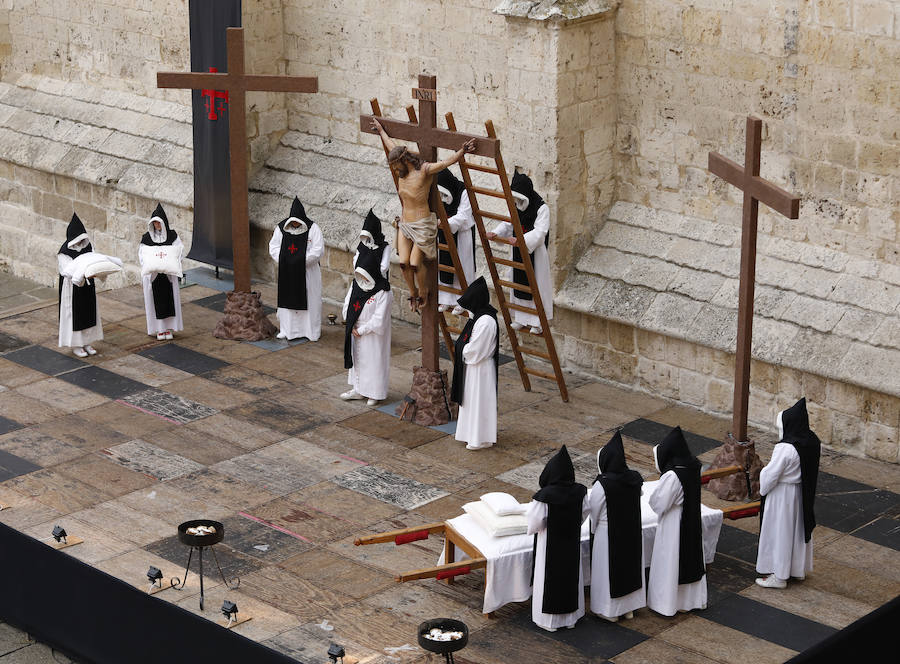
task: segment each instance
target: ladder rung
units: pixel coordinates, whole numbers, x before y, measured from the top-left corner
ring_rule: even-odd
[[[449,292],[458,295],[462,295],[463,291],[459,289],[444,285],[445,284],[440,284],[438,289],[444,292]]]
[[[500,175],[500,171],[495,168],[488,167],[479,165],[474,163],[464,162],[462,160],[458,163],[466,168],[477,171]]]
[[[558,381],[556,375],[545,372],[527,367],[525,367],[526,373],[554,381]]]
[[[439,263],[438,267],[439,271],[451,273],[455,274],[456,271],[453,267],[444,265]]]
[[[506,306],[510,309],[537,316],[538,312],[536,308],[532,307],[526,307],[509,302]]]
[[[495,213],[483,210],[480,210],[479,212],[481,216],[501,221],[508,223],[512,223],[510,217]]]
[[[444,243],[438,243],[437,246],[439,250],[449,251],[450,250],[449,245],[448,245]]]
[[[531,293],[532,291],[530,286],[507,281],[500,279],[499,283],[502,287],[506,287],[525,292]]]
[[[519,262],[499,257],[493,256],[492,259],[495,263],[515,268],[524,270],[525,268],[524,263]]]
[[[506,194],[502,191],[490,189],[486,189],[477,187],[472,188],[475,193],[484,195],[491,196],[502,199],[506,199]]]
[[[548,361],[551,361],[551,358],[549,354],[539,350],[526,347],[520,345],[518,348],[520,352],[541,358]]]

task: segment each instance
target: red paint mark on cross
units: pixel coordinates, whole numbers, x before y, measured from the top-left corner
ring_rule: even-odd
[[[292,255],[297,251],[298,251],[298,248],[292,243],[288,248],[288,249]]]
[[[208,114],[208,119],[214,121],[218,119],[217,110],[223,113],[228,103],[228,91],[220,91],[208,89],[201,89],[201,96],[210,97],[205,103]],[[208,72],[215,73],[219,72],[217,67],[210,67]],[[218,100],[218,108],[216,102]]]

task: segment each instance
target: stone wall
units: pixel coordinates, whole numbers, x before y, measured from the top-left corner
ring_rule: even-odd
[[[882,0],[623,0],[617,15],[616,38],[618,111],[616,170],[618,199],[725,223],[740,224],[740,192],[707,174],[707,153],[715,149],[743,164],[745,117],[752,112],[765,120],[761,175],[803,196],[800,220],[790,221],[761,206],[760,229],[762,233],[900,265],[898,194],[900,190],[900,87],[900,3]]]

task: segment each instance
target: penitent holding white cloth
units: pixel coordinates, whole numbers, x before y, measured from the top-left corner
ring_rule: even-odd
[[[679,569],[680,523],[684,496],[681,483],[674,471],[666,471],[656,484],[649,499],[649,505],[659,518],[652,551],[647,596],[647,606],[661,615],[672,616],[677,612],[705,608],[707,603],[707,588],[706,575],[696,582],[688,584],[678,584]],[[704,557],[706,562],[707,547],[704,536]],[[703,521],[703,505],[701,505],[701,524]],[[721,511],[720,515],[719,528],[721,527]]]
[[[590,577],[591,581],[590,608],[593,613],[609,618],[616,618],[630,612],[646,606],[646,592],[643,575],[640,588],[622,597],[613,598],[610,594],[609,569],[609,557],[608,516],[606,495],[602,485],[598,482],[592,486],[589,498],[591,518],[590,522],[594,535],[594,547],[592,552]],[[645,565],[642,551],[642,570]]]
[[[142,274],[142,288],[144,299],[148,335],[154,335],[168,330],[177,331],[183,330],[183,324],[179,282],[177,276],[173,274],[166,274],[171,286],[173,293],[175,312],[174,316],[161,319],[157,318],[152,288],[152,283],[158,273]],[[139,262],[143,270],[149,256],[154,252],[159,250],[159,246],[140,244],[138,252]],[[183,244],[180,237],[175,239],[171,246],[183,250]]]
[[[545,203],[538,210],[534,226],[531,231],[524,233],[524,239],[528,250],[532,255],[533,268],[545,314],[549,322],[553,317],[553,299],[554,295],[550,269],[550,263],[548,250],[544,243],[550,227],[550,209]],[[516,310],[510,311],[514,321],[527,326],[541,326],[540,320],[538,316]],[[494,230],[495,234],[502,237],[514,237],[512,224],[508,222],[501,222]],[[515,296],[514,292],[509,292],[509,298],[512,303],[523,307],[534,308],[534,300],[524,300]],[[510,273],[509,280],[513,279]]]
[[[393,291],[380,290],[368,299],[359,314],[354,328],[361,336],[352,336],[351,349],[353,365],[348,371],[348,383],[361,395],[369,399],[382,400],[387,397],[389,388],[391,337],[391,308],[393,301]],[[352,290],[348,290],[341,314],[345,320]]]
[[[788,443],[780,443],[775,446],[771,460],[762,470],[760,476],[760,493],[766,498],[760,532],[756,570],[761,573],[774,573],[778,579],[785,580],[791,577],[802,579],[813,569],[813,541],[806,542],[803,518],[801,473],[800,458],[794,446]]]
[[[82,330],[73,330],[74,319],[72,302],[73,290],[73,269],[74,259],[62,253],[57,254],[59,274],[63,277],[63,281],[60,294],[58,346],[78,348],[103,339],[103,332],[99,309],[99,299],[97,299],[96,312],[96,325]],[[84,285],[84,278],[83,274],[79,277],[75,275],[76,285],[80,286]]]
[[[490,447],[496,442],[497,432],[497,378],[493,355],[496,348],[498,329],[496,321],[493,316],[483,315],[475,322],[470,339],[463,348],[463,360],[465,364],[463,403],[459,408],[455,438],[466,443],[472,447]]]
[[[487,560],[483,612],[488,613],[496,610],[508,603],[525,601],[531,597],[531,570],[533,543],[533,536],[523,535],[504,537],[492,537],[467,513],[446,522],[483,554]],[[649,497],[654,491],[659,481],[644,482],[641,502],[644,560],[646,567],[652,556],[657,526],[657,518],[649,504]],[[704,557],[707,565],[713,562],[723,519],[721,510],[713,509],[701,504],[701,515]],[[591,556],[589,545],[589,528],[587,520],[582,527],[582,562],[584,579],[590,578]],[[460,561],[467,556],[457,547],[457,556]],[[437,564],[443,564],[442,553]],[[590,489],[588,496],[589,501],[594,489]]]
[[[306,252],[306,280],[307,310],[295,310],[279,307],[276,312],[280,330],[289,340],[304,337],[316,342],[321,336],[322,296],[322,282],[319,261],[324,253],[324,237],[318,224],[309,224]],[[272,259],[278,262],[282,244],[283,234],[280,228],[276,225],[269,246],[269,252]]]

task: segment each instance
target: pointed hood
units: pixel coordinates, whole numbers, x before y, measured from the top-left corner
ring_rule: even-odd
[[[445,194],[452,199],[449,203],[444,202],[445,211],[448,218],[453,217],[457,212],[461,200],[462,194],[465,190],[465,186],[463,182],[457,178],[447,167],[438,173],[437,178],[437,186],[440,193]]]
[[[178,236],[176,232],[170,228],[169,221],[162,205],[158,203],[147,224],[148,230],[142,237],[141,244],[148,245],[171,245]],[[158,232],[154,230],[153,225],[154,221],[159,221],[163,226],[162,230]]]
[[[679,466],[700,468],[700,462],[692,455],[680,426],[676,426],[666,436],[661,443],[654,447],[654,457],[658,471],[662,474]]]
[[[93,251],[90,242],[84,247],[75,250],[74,246],[84,240],[89,240],[86,230],[82,222],[76,213],[73,213],[72,217],[67,227],[66,234],[66,241],[62,244],[58,253],[65,254],[73,258],[83,253]]]
[[[301,226],[306,230],[311,226],[314,222],[308,218],[305,212],[305,209],[298,197],[295,197],[292,203],[289,217],[281,221],[278,225],[282,232],[288,232],[285,227],[288,224],[295,221],[302,222]]]
[[[474,318],[484,314],[495,315],[497,310],[490,303],[490,294],[484,277],[480,276],[471,282],[466,290],[463,294],[457,301],[460,306],[472,313]]]
[[[549,459],[539,478],[539,485],[541,489],[532,497],[536,500],[550,504],[565,504],[576,501],[580,501],[586,493],[586,488],[575,481],[574,467],[566,446],[564,444],[560,450]]]
[[[595,481],[608,480],[619,482],[631,486],[640,486],[643,482],[641,475],[636,471],[631,470],[627,464],[623,442],[620,431],[616,431],[608,443],[597,452],[598,475]]]
[[[364,221],[360,235],[366,237],[372,246],[367,245],[365,242],[361,241],[358,250],[362,253],[362,247],[370,249],[382,248],[388,244],[383,233],[381,219],[374,214],[373,209],[370,208]]]
[[[383,290],[390,290],[389,284],[382,274],[380,268],[380,257],[371,252],[361,256],[357,262],[354,272],[360,273],[365,277],[371,280],[375,286],[371,289],[366,290],[366,293],[373,293],[383,288],[378,288],[379,285],[387,287]]]
[[[544,202],[541,196],[535,190],[531,178],[525,174],[520,172],[515,172],[509,185],[512,191],[528,199],[529,203],[525,210],[520,211],[520,215],[525,214],[529,216],[536,215],[538,209]]]

